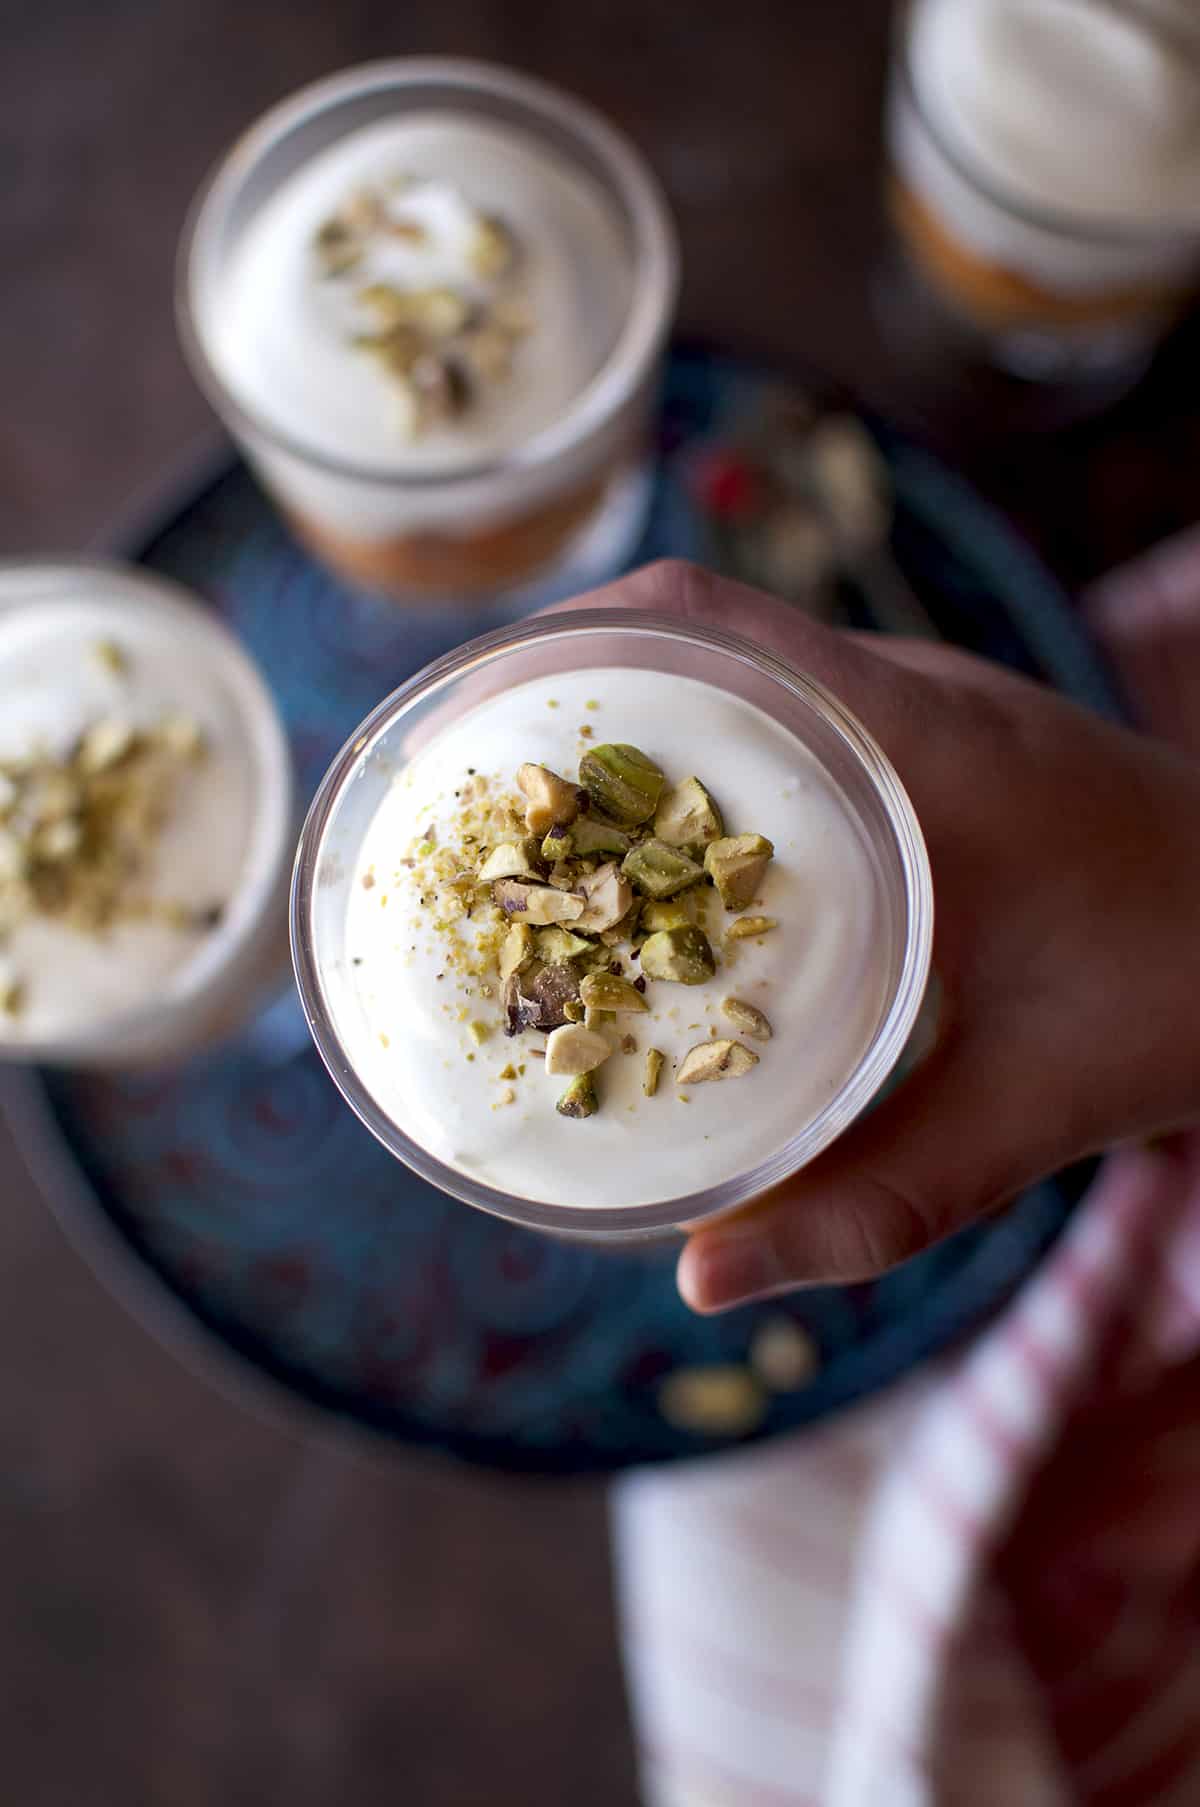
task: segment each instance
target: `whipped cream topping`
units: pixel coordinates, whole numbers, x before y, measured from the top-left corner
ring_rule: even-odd
[[[1181,34],[1187,15],[1168,6],[1123,10],[1091,0],[920,0],[911,25],[911,60],[918,92],[956,144],[1016,197],[1060,213],[1145,228],[1166,220],[1200,225],[1200,42],[1193,17],[1189,50]]]
[[[864,830],[841,790],[805,747],[760,710],[704,682],[651,671],[594,669],[522,685],[481,703],[420,748],[386,791],[354,853],[341,938],[319,951],[324,987],[336,1028],[360,1078],[396,1125],[446,1165],[517,1197],[581,1208],[645,1204],[695,1192],[747,1172],[782,1147],[836,1095],[862,1058],[886,1009],[895,949],[881,879]],[[434,927],[435,904],[405,860],[418,837],[450,835],[463,783],[482,774],[508,790],[515,765],[529,759],[570,775],[587,746],[606,741],[633,743],[671,774],[696,773],[717,797],[731,828],[751,828],[774,842],[775,853],[756,906],[778,925],[761,937],[727,941],[728,916],[713,896],[706,919],[718,964],[714,978],[702,984],[650,983],[647,1013],[617,1019],[639,1046],[614,1053],[602,1068],[603,1108],[581,1123],[554,1110],[563,1083],[527,1053],[528,1036],[508,1040],[497,1029],[478,1042],[472,1023],[497,1024],[496,998],[447,960],[445,936]],[[731,994],[768,1015],[774,1035],[750,1077],[699,1087],[682,1102],[674,1074],[685,1053],[711,1034],[736,1034],[721,1006]],[[656,1095],[644,1096],[645,1053],[653,1045],[666,1056]]]
[[[521,130],[432,112],[373,124],[327,148],[287,178],[247,226],[221,281],[206,299],[203,327],[218,373],[245,408],[296,442],[367,470],[452,470],[515,447],[560,417],[597,371],[615,340],[631,291],[630,259],[615,216],[597,185]],[[403,323],[387,306],[386,292],[454,302],[509,339],[507,368],[497,368],[495,334],[484,349],[482,369],[461,340],[452,347],[453,361],[470,382],[469,405],[421,411],[410,387],[368,341]],[[515,268],[494,268],[480,252],[481,230],[498,229],[516,250]],[[331,222],[361,217],[363,197],[374,214],[374,229],[342,240],[343,263]]]
[[[975,252],[1064,292],[1085,293],[1181,277],[1194,267],[1200,219],[1200,21],[1184,0],[1150,0],[1122,7],[1087,0],[916,0],[909,18],[909,63],[920,109],[955,158],[980,180],[965,179],[914,115],[903,92],[894,93],[890,129],[893,153],[903,178],[932,206],[945,225]],[[1041,225],[1039,216],[1073,222],[1069,234]],[[1114,227],[1129,233],[1127,241],[1104,237]]]
[[[17,567],[0,574],[0,763],[20,766],[35,757],[66,765],[83,738],[157,733],[172,721],[181,732],[179,769],[166,793],[165,819],[146,840],[130,878],[130,895],[154,905],[144,914],[124,914],[120,907],[104,932],[88,932],[49,911],[18,912],[0,944],[0,965],[11,1008],[0,1016],[0,1039],[9,1042],[69,1041],[154,1001],[165,1009],[210,961],[243,876],[261,805],[254,783],[260,764],[239,683],[227,669],[229,654],[210,631],[137,589],[131,597],[119,573],[86,568]]]

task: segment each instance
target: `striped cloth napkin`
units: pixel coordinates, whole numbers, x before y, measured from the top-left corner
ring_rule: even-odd
[[[1121,1149],[1109,1157],[1056,1249],[1000,1318],[970,1346],[861,1408],[784,1444],[622,1479],[612,1496],[617,1597],[647,1807],[1196,1807],[1200,1786],[1200,1130],[1153,1149]],[[1100,583],[1084,603],[1143,725],[1200,754],[1200,528]]]

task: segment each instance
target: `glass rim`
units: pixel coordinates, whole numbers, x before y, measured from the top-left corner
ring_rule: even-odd
[[[465,1203],[527,1227],[600,1239],[657,1235],[730,1211],[772,1189],[813,1159],[860,1115],[892,1072],[914,1028],[928,982],[932,953],[934,898],[927,850],[914,807],[895,769],[872,735],[828,688],[738,634],[651,612],[589,608],[486,633],[435,660],[382,699],[348,738],[326,771],[308,810],[297,845],[288,910],[292,958],[302,1008],[319,1055],[346,1102],[383,1147],[427,1182]],[[566,642],[617,633],[638,639],[688,643],[725,656],[775,681],[831,728],[862,770],[888,817],[904,882],[906,921],[899,979],[870,1041],[846,1082],[806,1126],[772,1154],[736,1178],[693,1193],[637,1205],[580,1208],[514,1196],[445,1164],[401,1130],[358,1076],[327,1006],[312,926],[312,908],[326,833],[367,749],[417,702],[432,698],[465,675],[494,667],[512,653],[540,642]]]
[[[902,39],[895,59],[905,96],[937,149],[958,176],[993,205],[1024,224],[1073,241],[1128,247],[1149,246],[1167,239],[1200,240],[1200,222],[1169,218],[1147,227],[1132,220],[1103,215],[1089,216],[1067,208],[1059,209],[1020,199],[1004,183],[982,169],[971,153],[948,133],[944,124],[935,119],[927,97],[923,95],[913,65],[911,31],[907,29],[913,0],[907,0],[902,16]],[[1172,40],[1184,45],[1200,86],[1200,48],[1185,41],[1184,34],[1168,29]]]
[[[452,488],[501,475],[541,469],[565,455],[607,423],[634,394],[666,343],[679,285],[679,253],[676,233],[664,194],[647,161],[630,139],[587,103],[539,79],[477,59],[414,57],[375,60],[326,76],[290,94],[259,115],[222,155],[192,198],[177,248],[174,281],[176,325],[184,355],[202,392],[219,416],[307,465],[358,483],[423,490]],[[259,158],[312,116],[366,93],[434,86],[457,87],[467,99],[476,94],[495,96],[524,111],[531,125],[546,124],[588,149],[622,203],[633,233],[633,294],[615,341],[599,368],[555,421],[501,454],[448,470],[418,465],[366,466],[330,453],[279,427],[233,393],[208,352],[197,303],[200,255]]]
[[[290,749],[278,707],[252,655],[228,625],[185,586],[164,575],[115,558],[91,555],[32,554],[0,559],[0,587],[9,574],[66,571],[116,580],[159,614],[180,619],[214,637],[229,668],[236,671],[247,709],[244,719],[265,779],[254,814],[245,865],[254,882],[249,894],[239,885],[231,899],[229,930],[223,921],[197,955],[220,945],[223,957],[211,971],[205,966],[175,993],[170,988],[144,1002],[63,1034],[0,1038],[0,1062],[24,1064],[90,1062],[115,1040],[137,1039],[196,1008],[207,996],[218,994],[229,973],[252,947],[287,869],[294,787]],[[193,962],[185,961],[171,977],[184,978]],[[262,798],[277,796],[280,807],[262,808]],[[5,601],[0,588],[0,618],[8,605]]]

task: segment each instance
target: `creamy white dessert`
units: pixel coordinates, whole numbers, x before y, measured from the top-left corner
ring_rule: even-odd
[[[376,809],[355,853],[340,946],[322,951],[322,986],[341,1043],[358,1076],[393,1123],[446,1166],[515,1197],[581,1208],[632,1206],[685,1196],[747,1173],[788,1143],[841,1090],[867,1050],[888,1006],[894,930],[869,838],[845,795],[811,753],[764,712],[706,683],[647,670],[590,670],[525,684],[484,701],[417,748]],[[548,855],[565,832],[582,848],[612,827],[593,793],[572,829],[570,800],[546,803],[534,767],[594,786],[597,749],[636,747],[664,775],[651,816],[584,858]],[[530,1025],[523,1001],[551,965],[546,910],[560,913],[552,928],[590,944],[583,950],[551,938],[578,981],[579,996],[554,1027]],[[531,905],[505,852],[530,835],[544,851]],[[642,914],[608,923],[614,872]],[[509,977],[514,932],[531,936],[535,960]],[[570,891],[587,895],[587,913],[554,904]],[[695,963],[694,930],[708,945],[712,972]],[[672,895],[646,896],[662,880]]]
[[[629,302],[632,271],[614,213],[597,185],[517,128],[441,113],[409,115],[364,127],[318,154],[289,177],[248,225],[210,302],[206,324],[216,369],[242,404],[271,427],[305,446],[369,472],[452,471],[517,447],[560,418],[607,357]],[[422,411],[419,377],[433,383],[437,366],[450,369],[461,391]]]
[[[1080,298],[1176,280],[1194,271],[1200,214],[1200,40],[1194,8],[1180,0],[1148,0],[1139,8],[1095,4],[1093,0],[917,0],[908,19],[908,61],[917,102],[934,133],[925,130],[902,90],[897,91],[891,119],[893,155],[900,177],[964,251],[1051,290]],[[1075,222],[1075,232],[1048,230],[1021,215],[1021,209]],[[1125,228],[1124,240],[1106,229]]]
[[[289,810],[289,782],[282,736],[269,701],[248,662],[224,632],[144,578],[101,566],[0,567],[0,1042],[11,1049],[119,1059],[131,1019],[149,1011],[130,1038],[130,1048],[167,1049],[194,1029],[229,968],[246,954],[268,902],[277,905]]]

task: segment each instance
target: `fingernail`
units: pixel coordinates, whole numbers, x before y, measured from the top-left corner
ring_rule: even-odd
[[[785,1290],[792,1283],[784,1271],[772,1239],[757,1231],[723,1234],[711,1231],[690,1238],[678,1262],[677,1283],[685,1302],[695,1310],[704,1313],[715,1312]]]

